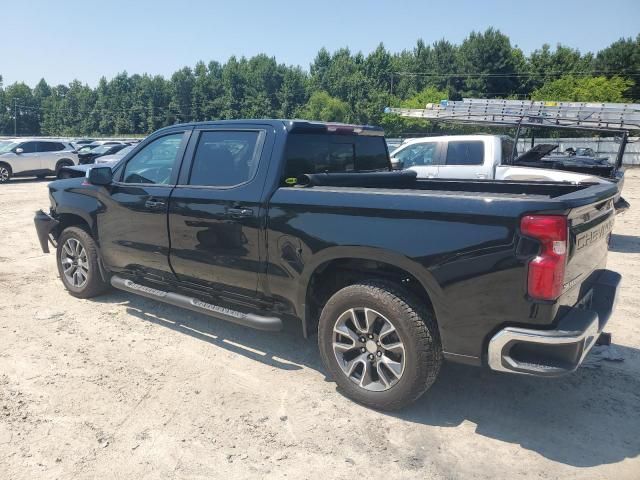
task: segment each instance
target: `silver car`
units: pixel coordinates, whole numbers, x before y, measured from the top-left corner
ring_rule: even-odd
[[[37,176],[39,178],[57,174],[61,167],[74,165],[78,163],[77,154],[72,144],[67,141],[35,139],[14,139],[0,143],[0,183],[6,183],[13,177]]]

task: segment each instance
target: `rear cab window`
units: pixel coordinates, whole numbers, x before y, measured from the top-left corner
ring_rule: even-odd
[[[315,134],[299,133],[292,133],[288,135],[285,153],[285,170],[283,178],[283,185],[294,185],[299,177],[306,174],[389,171],[390,167],[387,148],[384,137],[380,136],[354,135],[319,133]]]
[[[483,165],[484,161],[484,141],[475,140],[473,141],[450,141],[448,142],[445,165],[456,165],[460,166],[479,165]]]

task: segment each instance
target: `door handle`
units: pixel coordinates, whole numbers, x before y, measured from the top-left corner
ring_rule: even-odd
[[[253,210],[248,208],[239,207],[237,208],[228,208],[227,211],[227,215],[236,218],[248,217],[253,216]]]
[[[150,209],[154,209],[161,208],[165,206],[165,202],[161,201],[151,198],[152,199],[148,199],[145,203],[145,207]]]

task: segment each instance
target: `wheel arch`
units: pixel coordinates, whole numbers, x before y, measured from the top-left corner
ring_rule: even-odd
[[[375,248],[361,248],[354,251],[353,247],[336,247],[329,251],[325,251],[315,257],[311,263],[307,265],[301,276],[297,296],[297,307],[302,318],[303,332],[306,338],[317,330],[317,321],[322,305],[334,293],[342,288],[359,280],[372,279],[381,279],[391,282],[412,293],[420,300],[425,302],[438,318],[438,307],[441,290],[439,285],[424,266],[401,254]]]
[[[95,238],[93,231],[93,222],[90,216],[84,212],[72,210],[65,210],[56,212],[56,219],[60,222],[56,229],[56,240],[66,228],[73,226],[78,226],[83,228]]]

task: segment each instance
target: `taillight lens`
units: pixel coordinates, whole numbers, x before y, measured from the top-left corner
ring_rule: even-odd
[[[523,235],[539,240],[541,247],[539,254],[529,262],[528,279],[528,293],[530,297],[542,300],[556,300],[562,292],[567,254],[567,220],[565,216],[532,215],[521,218],[521,231]]]

